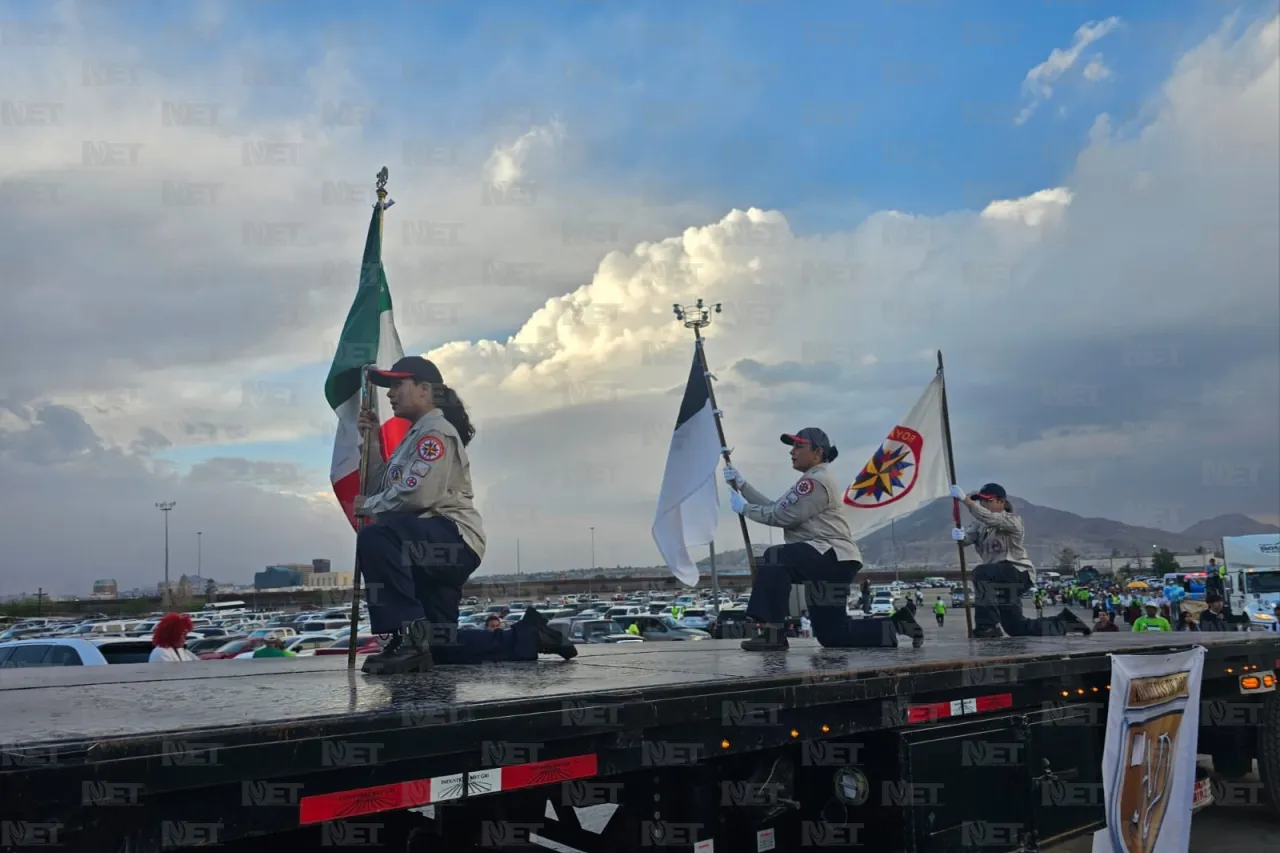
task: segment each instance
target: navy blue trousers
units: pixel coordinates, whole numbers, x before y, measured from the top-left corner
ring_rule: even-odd
[[[1029,573],[1008,561],[977,565],[973,571],[974,597],[974,629],[1001,625],[1008,636],[1060,636],[1066,633],[1065,626],[1058,617],[1027,618],[1023,613],[1021,595],[1033,586]]]
[[[805,584],[806,606],[814,635],[821,645],[828,648],[884,648],[897,646],[896,631],[889,618],[850,618],[846,612],[850,585],[862,564],[857,561],[838,561],[833,548],[822,554],[809,543],[792,543],[768,547],[757,565],[757,572],[747,610],[748,619],[779,627],[788,616],[788,604],[793,584]]]
[[[481,562],[473,550],[465,544],[454,521],[440,517],[421,518],[411,513],[386,513],[357,533],[357,557],[365,586],[372,633],[381,635],[405,630],[409,624],[422,619],[428,623],[433,662],[443,665],[525,660],[537,660],[537,634],[522,624],[500,630],[459,629],[458,624],[462,587]]]

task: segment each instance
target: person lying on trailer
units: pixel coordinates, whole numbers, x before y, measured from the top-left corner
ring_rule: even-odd
[[[367,658],[362,671],[377,674],[423,671],[437,664],[475,664],[490,661],[536,660],[538,653],[556,653],[568,660],[577,650],[532,607],[517,624],[508,629],[477,631],[457,630],[463,586],[480,565],[486,545],[482,519],[475,507],[467,447],[476,433],[467,412],[455,391],[445,384],[437,366],[426,358],[411,356],[398,360],[389,371],[370,371],[370,382],[387,389],[393,414],[413,424],[386,464],[382,462],[380,426],[376,414],[363,410],[358,421],[365,439],[372,443],[366,481],[374,492],[356,498],[356,514],[375,521],[357,531],[357,558],[366,586],[372,633],[390,637],[381,652]]]
[[[1062,636],[1073,632],[1087,635],[1093,632],[1083,621],[1066,607],[1056,617],[1028,618],[1023,615],[1022,594],[1034,586],[1034,567],[1024,546],[1025,530],[1022,519],[1016,514],[1004,488],[998,484],[989,483],[971,497],[953,484],[950,489],[952,498],[962,501],[975,520],[968,529],[954,527],[951,538],[964,545],[972,545],[984,562],[973,569],[974,599],[974,638],[1000,638],[1002,626],[1009,636]]]
[[[842,509],[842,492],[828,466],[839,454],[823,430],[812,427],[781,436],[782,443],[789,445],[792,467],[803,475],[785,496],[775,502],[754,488],[730,465],[724,469],[724,479],[731,485],[730,500],[733,511],[754,522],[784,529],[784,544],[767,547],[759,563],[747,608],[747,620],[756,624],[755,635],[741,642],[744,651],[777,651],[789,648],[784,628],[793,584],[803,583],[814,637],[826,648],[874,648],[897,647],[897,634],[911,635],[915,648],[923,645],[924,633],[905,605],[889,618],[850,618],[847,612],[848,591],[863,562]]]

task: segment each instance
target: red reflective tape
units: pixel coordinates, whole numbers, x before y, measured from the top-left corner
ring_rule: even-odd
[[[907,722],[911,724],[934,721],[940,719],[949,718],[951,714],[951,703],[936,703],[934,704],[909,706]]]
[[[409,808],[431,803],[431,788],[430,779],[423,779],[372,787],[303,797],[300,801],[299,824],[305,825],[366,815],[386,811]]]
[[[502,767],[501,788],[504,792],[511,789],[558,783],[575,779],[588,778],[596,775],[598,771],[598,761],[595,753],[565,758]]]
[[[977,712],[983,712],[1011,708],[1013,705],[1013,698],[1012,694],[1000,694],[987,696],[978,697],[976,701],[976,708]]]

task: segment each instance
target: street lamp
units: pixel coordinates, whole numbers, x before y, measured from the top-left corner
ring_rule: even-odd
[[[596,566],[595,538],[594,533],[595,527],[590,527],[591,537],[591,569],[594,574]]]
[[[158,502],[154,505],[164,513],[164,529],[165,533],[164,560],[164,591],[163,600],[164,608],[168,611],[171,601],[171,594],[169,582],[169,533],[168,520],[169,514],[176,504],[173,500],[165,502]]]
[[[202,570],[202,553],[201,542],[202,532],[197,531],[197,576],[203,579]]]

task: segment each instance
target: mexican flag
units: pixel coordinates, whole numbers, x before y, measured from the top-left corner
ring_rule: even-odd
[[[374,206],[364,250],[358,288],[342,332],[325,386],[326,397],[338,420],[331,466],[331,480],[335,495],[353,527],[357,526],[353,509],[354,499],[360,492],[359,475],[362,440],[357,424],[361,401],[361,368],[370,362],[385,370],[404,354],[394,323],[391,297],[381,257],[381,230],[383,202]],[[385,389],[374,386],[375,397],[372,403],[382,423],[382,458],[386,460],[412,425],[407,420],[392,417]]]

